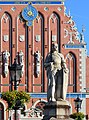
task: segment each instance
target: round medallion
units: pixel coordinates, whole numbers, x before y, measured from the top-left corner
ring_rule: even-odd
[[[35,7],[33,7],[30,3],[26,8],[24,8],[22,12],[22,16],[27,22],[25,23],[29,26],[31,26],[34,19],[37,17],[38,13]]]

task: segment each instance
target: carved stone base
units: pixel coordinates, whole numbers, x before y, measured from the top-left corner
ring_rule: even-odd
[[[70,108],[70,105],[68,101],[59,100],[61,101],[52,102],[48,102],[44,108],[44,115],[43,120],[69,120],[70,110],[71,106]]]

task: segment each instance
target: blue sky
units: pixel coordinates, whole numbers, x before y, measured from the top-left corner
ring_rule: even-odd
[[[87,48],[88,54],[89,56],[89,0],[65,0],[66,12],[67,14],[70,9],[70,15],[73,16],[73,19],[75,22],[79,32],[83,31],[82,30],[82,26],[86,27],[85,28],[84,37],[85,35],[85,41],[87,44]]]

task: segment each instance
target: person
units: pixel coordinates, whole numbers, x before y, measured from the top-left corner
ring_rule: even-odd
[[[52,44],[52,51],[50,51],[46,57],[44,64],[45,69],[46,69],[47,74],[48,84],[47,97],[48,101],[57,101],[62,99],[62,100],[64,99],[65,101],[66,91],[68,89],[64,88],[67,87],[67,81],[69,80],[66,80],[66,82],[62,80],[65,78],[67,79],[67,77],[63,77],[64,75],[63,76],[64,72],[67,76],[68,74],[68,70],[66,66],[65,59],[64,61],[64,56],[60,53],[58,51],[58,44],[54,43],[56,44]]]

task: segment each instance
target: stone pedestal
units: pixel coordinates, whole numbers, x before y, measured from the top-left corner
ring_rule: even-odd
[[[70,108],[70,105],[68,101],[60,100],[61,101],[52,102],[48,102],[44,108],[44,115],[43,120],[69,120],[70,110],[71,106]]]

